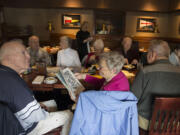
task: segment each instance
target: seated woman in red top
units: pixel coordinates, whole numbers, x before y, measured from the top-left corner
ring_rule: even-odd
[[[96,64],[99,58],[99,56],[102,52],[103,54],[104,48],[104,43],[102,39],[96,39],[93,44],[94,52],[92,52],[85,56],[82,61],[82,65],[87,68],[91,66],[92,64]]]
[[[123,74],[121,70],[124,64],[124,57],[120,54],[117,52],[107,52],[109,53],[104,53],[99,56],[99,62],[98,62],[100,67],[99,72],[99,74],[104,78],[100,79],[96,78],[86,74],[80,73],[82,74],[75,74],[78,79],[85,79],[85,81],[97,87],[99,87],[100,90],[113,91],[129,91],[129,84],[128,80],[124,74]]]

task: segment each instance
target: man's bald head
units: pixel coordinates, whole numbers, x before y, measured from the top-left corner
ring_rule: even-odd
[[[14,54],[17,48],[20,44],[20,42],[16,41],[9,41],[11,42],[7,42],[2,45],[0,49],[0,61],[2,61],[10,55],[13,55],[13,52]]]
[[[29,67],[29,61],[30,57],[27,51],[26,50],[25,46],[21,43],[17,41],[10,41],[5,43],[1,46],[0,51],[0,62],[1,64],[9,67],[13,69],[19,73],[20,71],[25,70]]]
[[[29,40],[39,40],[39,37],[34,35],[30,37],[29,36]]]
[[[28,45],[34,50],[38,50],[39,48],[39,37],[34,35],[30,37],[29,38]]]

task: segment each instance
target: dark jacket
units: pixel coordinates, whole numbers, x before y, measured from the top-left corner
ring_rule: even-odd
[[[131,89],[132,91],[138,99],[138,111],[139,115],[143,117],[148,120],[152,119],[151,118],[151,114],[153,109],[153,102],[155,97],[158,96],[175,96],[180,95],[180,68],[178,67],[176,67],[171,64],[170,64],[168,60],[159,60],[154,63],[154,64],[147,66],[138,73],[134,81]]]
[[[78,47],[78,51],[81,62],[85,55],[86,56],[88,53],[87,43],[83,43],[83,41],[89,37],[90,37],[90,33],[87,31],[83,31],[81,30],[77,32],[76,36]]]
[[[124,57],[128,59],[129,64],[131,64],[131,62],[135,59],[139,61],[139,49],[138,42],[133,42],[131,48],[126,52],[128,53],[125,53],[123,48],[121,49],[121,53],[122,53]]]

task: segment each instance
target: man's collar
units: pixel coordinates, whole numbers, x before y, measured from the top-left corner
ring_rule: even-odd
[[[12,72],[18,74],[16,71],[9,67],[4,65],[0,64],[0,70],[3,70],[8,72]]]
[[[69,46],[68,48],[64,49],[64,51],[69,51],[70,50]]]
[[[153,64],[169,64],[170,63],[168,59],[158,59],[160,60],[156,60]]]

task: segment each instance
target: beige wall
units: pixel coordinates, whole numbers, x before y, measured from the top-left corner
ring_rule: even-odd
[[[126,15],[126,19],[125,23],[126,21],[125,35],[134,36],[152,37],[166,37],[170,34],[167,33],[169,32],[168,29],[169,28],[168,25],[169,21],[168,23],[168,14],[162,13],[155,13],[139,12],[127,12]],[[137,18],[140,18],[138,17],[149,18],[157,18],[157,22],[160,33],[156,33],[142,32],[136,32],[137,22]]]
[[[169,29],[170,27],[169,32],[169,37],[178,38],[180,38],[180,13],[173,13],[169,15]]]
[[[180,0],[170,0],[169,7],[170,12],[171,11],[175,10],[179,10],[180,8]]]
[[[5,20],[9,25],[13,25],[17,26],[22,27],[29,25],[33,25],[34,34],[40,36],[41,41],[42,40],[49,40],[49,33],[47,29],[48,23],[48,21],[51,21],[55,30],[52,32],[56,33],[69,34],[75,35],[78,30],[79,29],[65,29],[61,27],[61,15],[65,13],[74,13],[81,14],[81,23],[85,20],[89,22],[89,30],[93,35],[94,33],[94,15],[93,10],[73,9],[47,9],[15,8],[4,8]],[[179,32],[180,18],[180,13],[158,13],[138,12],[127,12],[126,14],[125,35],[133,36],[152,37],[170,37],[179,38],[180,36]],[[157,18],[158,26],[160,33],[158,33],[136,32],[137,22],[137,18],[139,18],[140,17],[144,17]]]
[[[65,29],[61,27],[61,17],[62,19],[61,15],[65,13],[76,13],[81,15],[81,22],[83,22],[85,20],[89,22],[89,30],[92,34],[93,33],[94,25],[94,18],[93,11],[91,10],[86,10],[68,9],[40,9],[22,8],[4,8],[5,20],[9,25],[13,25],[21,27],[29,25],[32,25],[34,34],[39,36],[41,40],[48,40],[49,38],[49,34],[47,29],[48,23],[48,21],[51,21],[55,30],[52,32],[59,33],[67,34],[71,34],[75,35],[78,30],[79,29]]]

